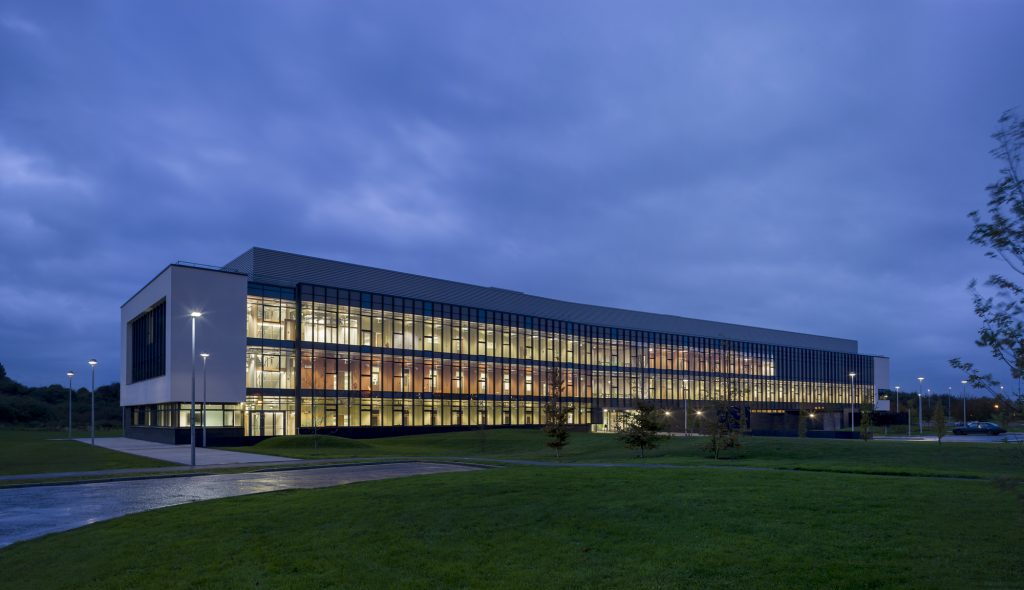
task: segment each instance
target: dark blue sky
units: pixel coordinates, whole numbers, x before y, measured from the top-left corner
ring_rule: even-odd
[[[990,137],[1000,112],[1023,103],[1024,3],[1014,1],[710,2],[78,2],[6,1],[0,6],[0,355],[11,376],[31,384],[58,383],[69,366],[84,372],[89,356],[100,358],[99,382],[117,379],[119,305],[168,263],[179,259],[220,264],[257,245],[577,301],[858,339],[864,352],[891,355],[894,383],[910,389],[917,374],[934,390],[960,386],[946,359],[962,355],[997,369],[973,343],[977,325],[965,285],[995,268],[967,240],[969,210],[985,205],[984,187],[998,176]]]

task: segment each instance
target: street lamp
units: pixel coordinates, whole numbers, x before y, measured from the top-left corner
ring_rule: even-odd
[[[75,374],[75,373],[69,370],[66,374],[68,378],[69,401],[68,406],[68,433],[67,438],[71,439],[72,419],[72,409],[73,399],[72,380]]]
[[[199,353],[203,360],[203,394],[202,417],[203,448],[207,448],[207,428],[206,424],[207,406],[207,381],[206,376],[207,360],[210,354],[206,352]]]
[[[919,383],[918,398],[919,420],[919,434],[923,434],[922,415],[922,411],[921,404],[922,400],[921,393],[921,389],[924,377],[918,377],[917,379]],[[908,426],[910,419],[908,411]]]
[[[895,386],[896,396],[896,401],[895,408],[898,413],[899,407],[899,392],[901,388],[901,386],[897,385]]]
[[[967,426],[967,417],[966,394],[966,388],[967,380],[961,380],[962,388],[963,410],[963,426]]]
[[[949,386],[947,395],[949,396],[947,401],[948,405],[948,417],[947,421],[952,423],[952,388],[953,387]]]
[[[856,376],[856,372],[851,372],[847,375],[850,377],[851,387],[851,432],[855,430],[854,420],[855,406],[855,393],[854,380]]]
[[[196,398],[195,394],[196,376],[196,354],[195,350],[196,334],[196,319],[202,317],[202,312],[194,311],[189,314],[191,321],[191,342],[192,370],[191,393],[190,422],[190,465],[195,468],[196,462],[195,458],[196,450],[195,411]]]
[[[91,420],[90,424],[91,438],[91,444],[95,447],[95,369],[98,361],[94,359],[90,359],[88,362],[91,368],[91,375],[92,379],[91,386]]]

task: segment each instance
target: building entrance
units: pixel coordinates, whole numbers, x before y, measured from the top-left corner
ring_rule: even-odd
[[[282,411],[254,411],[249,413],[249,436],[283,436],[288,430],[286,420],[286,412]]]

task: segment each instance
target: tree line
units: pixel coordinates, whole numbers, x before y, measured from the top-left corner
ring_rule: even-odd
[[[68,387],[57,384],[41,387],[30,387],[13,380],[7,375],[5,367],[0,362],[0,426],[30,428],[67,429],[69,392]],[[122,417],[120,403],[120,383],[97,386],[95,395],[96,429],[122,428]],[[73,390],[72,401],[72,424],[74,428],[87,429],[90,422],[90,390],[84,386]]]

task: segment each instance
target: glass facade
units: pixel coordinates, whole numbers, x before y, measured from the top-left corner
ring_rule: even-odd
[[[799,408],[801,404],[835,408],[873,398],[873,359],[864,355],[595,326],[383,295],[302,284],[291,290],[251,283],[247,300],[246,415],[270,404],[276,413],[256,424],[245,418],[246,432],[293,432],[296,427],[528,425],[541,423],[550,372],[557,368],[565,380],[564,400],[573,406],[572,421],[581,425],[601,421],[609,408],[629,408],[638,398],[665,407],[700,404],[729,390],[752,412]],[[852,384],[848,373],[857,373]]]

